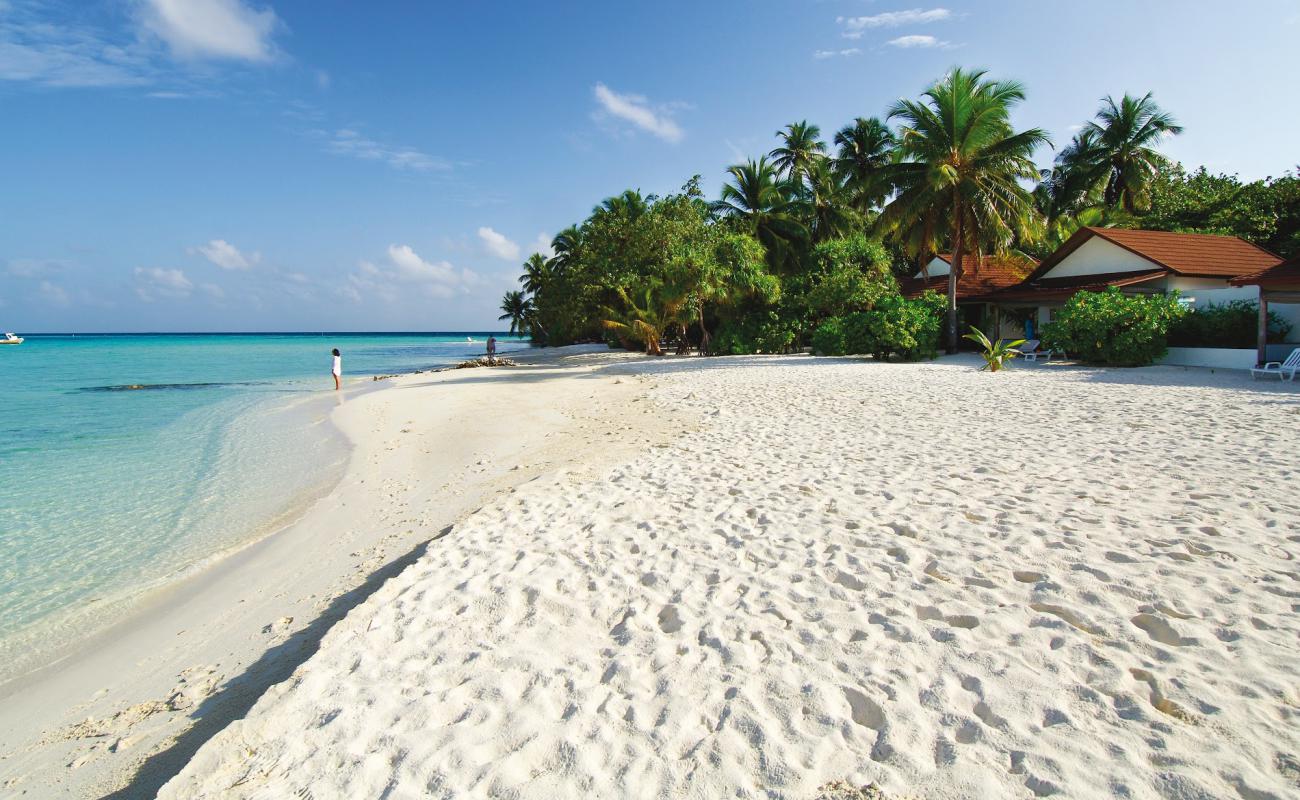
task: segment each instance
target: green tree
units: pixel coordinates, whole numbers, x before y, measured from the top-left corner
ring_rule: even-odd
[[[925,220],[951,244],[953,255],[948,283],[947,344],[949,352],[956,352],[958,342],[956,288],[967,252],[1005,253],[1016,240],[1033,239],[1035,213],[1029,193],[1019,182],[1039,177],[1031,156],[1038,146],[1051,143],[1046,133],[1036,128],[1015,132],[1009,122],[1009,111],[1024,99],[1024,90],[1018,82],[984,80],[985,72],[956,68],[925,92],[922,101],[901,100],[890,110],[889,119],[900,119],[900,161],[889,166],[889,176],[898,193],[881,214],[881,227],[895,236],[915,237],[917,220]]]
[[[525,262],[523,266],[524,271],[519,280],[523,285],[525,291],[536,297],[541,295],[553,272],[550,262],[541,253],[533,253]]]
[[[1138,98],[1125,94],[1117,104],[1112,97],[1105,97],[1095,120],[1088,123],[1062,155],[1062,164],[1094,190],[1100,188],[1102,203],[1109,209],[1120,208],[1130,214],[1145,210],[1150,204],[1150,186],[1158,171],[1168,161],[1154,148],[1165,138],[1181,133],[1182,129],[1170,114],[1161,110],[1150,93]]]
[[[833,140],[838,149],[833,161],[834,170],[841,180],[855,209],[863,215],[882,204],[889,193],[889,186],[884,168],[890,163],[897,141],[894,135],[884,123],[877,118],[860,118],[837,132]]]
[[[807,120],[787,125],[783,130],[777,131],[777,135],[783,143],[769,153],[774,165],[787,180],[796,185],[801,185],[808,175],[814,164],[826,158],[827,146],[820,139],[821,132],[819,126],[808,123]]]
[[[531,300],[525,296],[524,292],[517,290],[506,291],[500,309],[503,313],[497,319],[510,321],[510,335],[527,336],[531,331],[534,310]]]
[[[767,251],[770,265],[777,267],[787,263],[792,250],[808,240],[808,231],[795,217],[797,206],[789,186],[781,181],[774,166],[763,156],[756,161],[752,160],[742,165],[733,165],[726,170],[732,179],[721,188],[721,199],[713,205],[714,212],[724,218],[731,219],[743,230],[755,236]]]

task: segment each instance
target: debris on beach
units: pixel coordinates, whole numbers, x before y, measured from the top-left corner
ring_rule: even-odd
[[[518,363],[510,359],[504,358],[494,358],[480,357],[478,358],[461,362],[453,367],[445,368],[446,369],[458,369],[482,367],[505,367],[518,366]]]
[[[837,780],[825,784],[819,788],[813,800],[886,800],[886,796],[874,783],[858,788],[845,781]]]

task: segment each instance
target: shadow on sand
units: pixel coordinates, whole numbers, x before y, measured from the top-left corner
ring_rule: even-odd
[[[104,796],[103,800],[142,800],[155,797],[164,784],[181,771],[202,745],[232,722],[242,719],[268,688],[289,678],[295,669],[315,653],[328,630],[352,610],[364,602],[390,578],[394,577],[424,555],[431,543],[449,534],[454,526],[449,525],[433,537],[417,545],[408,552],[371,573],[361,585],[335,598],[325,610],[305,628],[268,650],[240,674],[226,682],[191,714],[194,724],[169,747],[144,761],[125,787]]]

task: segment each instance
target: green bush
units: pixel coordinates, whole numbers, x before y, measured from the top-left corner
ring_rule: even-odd
[[[1236,300],[1223,304],[1211,304],[1193,310],[1174,323],[1170,328],[1168,340],[1170,346],[1185,347],[1253,348],[1257,345],[1258,303],[1246,300]],[[1268,342],[1283,342],[1293,326],[1275,313],[1270,312],[1268,324]]]
[[[725,355],[741,355],[759,353],[782,353],[788,351],[794,343],[796,336],[795,325],[769,310],[749,312],[739,317],[725,320],[720,324],[711,342],[714,353]]]
[[[1116,366],[1143,366],[1151,364],[1167,352],[1167,336],[1171,325],[1186,314],[1186,310],[1178,301],[1177,293],[1165,295],[1125,295],[1116,287],[1110,287],[1102,292],[1077,292],[1062,308],[1054,321],[1043,326],[1042,339],[1044,346],[1073,354],[1088,363]]]
[[[846,355],[869,354],[882,361],[892,354],[909,361],[935,357],[941,328],[942,297],[928,294],[919,299],[910,300],[894,295],[879,299],[872,310],[857,312],[827,319],[812,334],[812,343],[815,351],[824,355]]]
[[[823,322],[812,334],[811,343],[815,353],[828,356],[839,356],[847,354],[846,339],[846,320],[842,317],[831,317]]]

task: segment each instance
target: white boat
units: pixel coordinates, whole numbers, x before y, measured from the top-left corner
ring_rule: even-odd
[[[18,345],[24,343],[24,338],[18,336],[11,332],[6,332],[0,340],[0,344]]]

